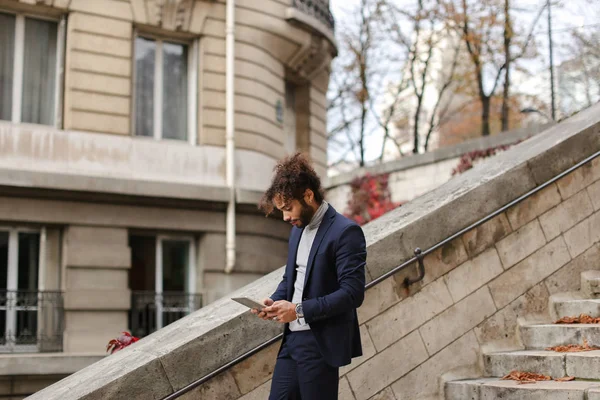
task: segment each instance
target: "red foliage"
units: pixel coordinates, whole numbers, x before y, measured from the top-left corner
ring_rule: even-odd
[[[128,346],[133,343],[138,342],[139,338],[133,336],[128,332],[122,332],[117,338],[110,341],[107,346],[107,352],[111,352],[109,353],[112,354]]]
[[[505,145],[501,145],[494,147],[489,148],[482,150],[476,150],[466,153],[462,155],[458,165],[454,168],[452,172],[452,176],[462,173],[472,168],[475,161],[489,157],[495,155],[499,151],[504,151],[517,144],[521,142],[521,141],[514,142],[516,143]]]
[[[351,183],[351,196],[348,202],[346,214],[347,217],[356,221],[359,225],[363,225],[398,207],[402,203],[396,203],[391,201],[391,196],[388,185],[389,178],[389,174],[385,174],[374,176],[366,173],[364,176],[354,179]]]

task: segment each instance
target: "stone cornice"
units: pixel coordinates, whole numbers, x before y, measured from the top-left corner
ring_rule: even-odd
[[[193,6],[193,0],[146,0],[146,4],[149,16],[149,22],[154,25],[156,25],[168,30],[186,30],[189,23]]]

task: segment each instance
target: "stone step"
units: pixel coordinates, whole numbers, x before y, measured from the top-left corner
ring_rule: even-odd
[[[585,299],[581,300],[570,300],[558,301],[554,303],[554,305],[558,318],[580,316],[578,315],[585,314],[589,315],[595,318],[600,317],[600,299]]]
[[[549,347],[573,344],[582,344],[585,338],[590,346],[600,347],[600,324],[540,324],[538,325],[526,325],[520,327],[521,338],[522,342],[526,349],[537,349],[544,350]]]
[[[491,400],[495,399],[512,400],[600,400],[600,382],[579,381],[563,382],[547,381],[528,384],[520,384],[515,381],[505,381],[495,378],[489,379],[481,379],[447,382],[445,385],[445,396],[446,400]]]
[[[581,273],[581,291],[583,295],[587,298],[600,298],[600,271],[594,270],[589,271],[585,271]]]
[[[484,355],[484,366],[485,376],[490,377],[502,377],[515,370],[542,374],[557,378],[565,376],[565,366],[564,364],[565,358],[564,354],[547,351],[525,350],[527,351],[520,351],[492,353]]]
[[[528,350],[524,351],[504,352],[484,354],[485,375],[491,377],[502,377],[515,370],[548,375],[554,378],[558,378],[566,376],[572,376],[579,379],[593,379],[600,380],[600,351],[581,352],[571,353],[560,353],[549,351],[543,351]]]

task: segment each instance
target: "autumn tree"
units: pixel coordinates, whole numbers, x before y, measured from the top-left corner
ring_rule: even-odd
[[[532,46],[534,29],[541,16],[543,8],[540,9],[529,29],[530,33],[526,34],[515,28],[512,15],[513,9],[510,0],[460,0],[458,5],[452,0],[445,3],[445,11],[455,27],[460,33],[473,68],[474,93],[478,98],[481,104],[481,134],[486,137],[490,132],[492,99],[496,96],[499,85],[503,82],[503,102],[501,116],[502,130],[509,129],[509,118],[510,109],[509,104],[511,79],[510,75],[516,61],[523,58],[532,56],[532,51],[527,50]]]
[[[384,36],[379,23],[381,16],[381,0],[360,0],[358,6],[346,14],[344,19],[338,20],[337,31],[339,55],[333,64],[329,95],[328,116],[330,122],[329,133],[329,141],[340,156],[330,166],[350,159],[356,161],[359,166],[364,166],[366,162],[367,141],[370,136],[377,133],[386,119],[385,110],[380,110],[377,106],[386,91],[387,70],[393,66],[395,59],[393,54],[386,53]],[[391,138],[386,134],[384,140]]]
[[[400,74],[403,78],[397,88],[406,88],[409,93],[402,94],[406,104],[398,113],[394,121],[398,131],[409,134],[413,143],[412,152],[417,154],[421,147],[428,151],[431,136],[443,119],[439,116],[449,109],[441,109],[444,93],[451,93],[450,88],[457,81],[455,72],[459,57],[460,41],[454,40],[453,33],[444,22],[445,15],[439,13],[439,2],[430,0],[417,0],[415,10],[398,5],[394,2],[388,2],[381,8],[385,8],[386,29],[389,33],[391,40],[407,55]],[[433,109],[425,109],[424,105],[426,96],[434,97],[435,104]],[[445,64],[444,54],[452,53],[453,57],[449,64]],[[425,128],[427,128],[424,145],[420,142]],[[451,103],[446,100],[446,106]]]
[[[559,88],[563,104],[563,111],[568,115],[579,111],[583,108],[589,107],[600,101],[600,25],[590,25],[573,30],[568,37],[570,39],[566,47],[572,58],[560,65],[561,84]],[[600,4],[595,4],[595,7],[591,5],[586,9],[594,21],[600,19]]]

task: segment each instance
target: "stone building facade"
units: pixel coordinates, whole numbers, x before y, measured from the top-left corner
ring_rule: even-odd
[[[256,205],[278,159],[298,149],[309,154],[322,177],[326,171],[326,97],[330,61],[337,53],[328,1],[280,0],[235,0],[233,71],[235,144],[233,160],[226,151],[227,112],[227,8],[228,0],[0,0],[0,332],[0,394],[20,398],[102,357],[108,340],[126,329],[143,336],[283,265],[287,252],[288,225],[258,213]],[[231,273],[225,273],[226,211],[232,190],[235,194],[236,263]],[[227,169],[235,165],[235,189],[227,181]]]

